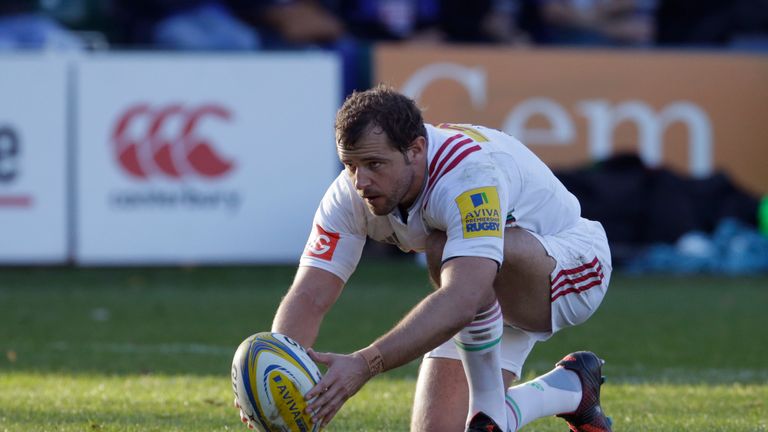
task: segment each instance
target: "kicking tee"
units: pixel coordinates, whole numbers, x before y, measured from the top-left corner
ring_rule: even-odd
[[[427,174],[420,195],[404,216],[396,209],[388,215],[378,216],[370,212],[346,171],[342,171],[326,192],[316,212],[308,242],[300,260],[300,265],[321,268],[336,275],[346,282],[357,266],[367,238],[395,245],[404,251],[424,252],[426,238],[432,230],[443,230],[447,236],[442,261],[461,256],[486,257],[502,263],[504,227],[517,226],[542,235],[556,234],[574,226],[580,219],[580,206],[575,196],[568,191],[545,164],[518,140],[500,131],[480,126],[459,124],[441,124],[436,126],[427,125]]]

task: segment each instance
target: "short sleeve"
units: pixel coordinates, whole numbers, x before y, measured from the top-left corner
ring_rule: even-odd
[[[365,218],[355,198],[354,192],[349,188],[346,176],[343,172],[327,190],[315,214],[311,231],[308,241],[300,260],[300,266],[309,266],[323,269],[334,274],[346,282],[354,271],[360,259],[365,241]]]
[[[500,265],[503,260],[504,231],[508,201],[506,178],[498,173],[494,164],[481,161],[465,165],[442,178],[435,187],[429,201],[429,212],[437,228],[446,231],[447,241],[443,251],[442,261],[446,261],[454,257],[465,256],[485,257],[497,261]]]

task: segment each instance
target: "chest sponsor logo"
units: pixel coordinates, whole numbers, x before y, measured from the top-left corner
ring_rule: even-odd
[[[305,251],[306,256],[314,257],[325,260],[330,261],[332,260],[335,249],[340,238],[340,234],[333,232],[324,230],[320,225],[315,225],[313,235],[307,245]]]
[[[501,210],[497,191],[495,187],[483,187],[464,192],[455,199],[460,212],[462,220],[463,238],[486,237],[502,237]]]

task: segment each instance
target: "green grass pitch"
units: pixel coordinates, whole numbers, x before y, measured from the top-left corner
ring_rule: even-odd
[[[292,279],[292,267],[239,267],[233,268],[79,269],[0,269],[0,431],[245,431],[232,405],[229,371],[233,351],[246,336],[269,328],[273,312]],[[616,431],[768,431],[768,277],[726,278],[630,277],[615,274],[609,294],[597,314],[584,325],[563,331],[535,348],[523,372],[526,379],[545,371],[567,352],[588,347],[608,360],[604,370],[609,379],[603,390],[604,409],[614,418]],[[392,326],[405,312],[429,291],[424,270],[415,265],[396,261],[361,266],[323,326],[315,349],[345,352],[360,348]],[[407,431],[418,361],[374,380],[346,404],[327,431]],[[563,420],[547,418],[528,425],[523,431],[566,431]]]

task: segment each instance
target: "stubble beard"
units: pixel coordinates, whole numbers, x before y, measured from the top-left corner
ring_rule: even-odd
[[[410,182],[402,178],[402,182],[398,183],[396,188],[392,196],[388,196],[383,206],[378,209],[373,207],[370,203],[366,201],[366,204],[370,212],[378,216],[384,216],[393,212],[400,204],[409,190]]]
[[[384,216],[391,213],[401,204],[409,190],[414,177],[413,173],[407,169],[404,173],[408,178],[400,178],[401,182],[397,183],[393,195],[386,197],[384,209],[380,211],[373,207],[370,203],[366,201],[366,204],[370,212],[378,216]],[[410,166],[411,162],[405,153],[403,154],[405,165]]]

